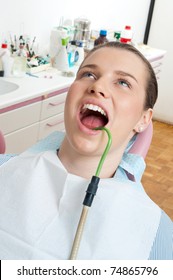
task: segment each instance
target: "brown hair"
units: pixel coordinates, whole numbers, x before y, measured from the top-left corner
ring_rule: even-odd
[[[94,52],[101,48],[109,47],[111,48],[115,48],[119,49],[126,50],[135,54],[144,62],[146,69],[148,73],[148,77],[146,83],[146,97],[144,106],[144,110],[146,110],[150,108],[153,108],[158,96],[158,86],[156,77],[153,69],[151,65],[148,60],[144,57],[144,55],[133,46],[129,44],[119,43],[121,42],[116,42],[112,41],[104,44],[99,45],[93,48],[86,56],[84,60],[88,57]]]

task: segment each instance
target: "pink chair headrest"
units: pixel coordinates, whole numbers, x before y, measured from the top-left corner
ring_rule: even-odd
[[[4,137],[1,131],[0,132],[0,154],[6,153],[5,152],[5,147],[6,149],[5,141]]]
[[[129,153],[141,155],[144,159],[146,156],[148,151],[152,140],[153,132],[153,125],[151,121],[149,125],[143,132],[142,132],[138,134],[136,139],[132,147],[130,148]]]

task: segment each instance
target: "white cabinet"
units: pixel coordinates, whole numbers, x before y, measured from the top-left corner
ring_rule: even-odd
[[[41,102],[37,102],[29,105],[25,106],[12,110],[6,112],[2,114],[0,114],[0,128],[3,133],[3,134],[7,135],[7,134],[15,131],[22,128],[27,127],[27,126],[37,122],[39,122],[41,109]]]
[[[142,45],[144,44],[140,45],[139,46],[139,50],[146,58],[150,63],[155,73],[157,79],[159,80],[160,78],[160,74],[163,63],[163,61],[166,51],[164,50],[156,49],[151,47],[147,45]]]
[[[16,108],[17,106],[16,104],[15,109],[8,110],[4,113],[0,113],[0,129],[3,133],[5,137],[6,145],[6,153],[19,153],[23,151],[29,147],[34,144],[39,140],[45,137],[52,132],[56,130],[64,130],[64,105],[67,92],[67,88],[65,88],[63,92],[62,88],[60,91],[53,92],[45,96],[42,96],[39,101],[32,103],[32,98],[29,102],[27,99],[27,104],[31,103],[28,105],[23,104],[22,107]]]
[[[63,92],[65,93],[58,94],[54,96],[47,98],[42,102],[41,114],[40,119],[43,120],[48,118],[59,113],[62,113],[64,110],[64,103],[67,93],[68,92]]]
[[[9,153],[16,153],[20,152],[24,150],[31,145],[32,145],[37,142],[39,123],[41,108],[41,102],[38,102],[19,108],[0,114],[0,128],[3,133],[5,137],[6,147],[6,152]]]
[[[39,138],[40,139],[44,138],[52,132],[56,130],[60,130],[60,131],[64,130],[64,110],[65,100],[67,93],[68,92],[63,92],[65,93],[62,93],[44,100],[42,103],[42,106],[40,119]]]
[[[60,130],[60,131],[64,130],[64,110],[65,100],[67,93],[68,92],[64,92],[62,93],[48,98],[44,100],[43,100],[42,104],[40,120],[39,137],[39,139],[41,139],[45,137],[55,130]]]
[[[39,140],[47,136],[52,132],[56,130],[59,131],[63,131],[64,129],[64,113],[63,113],[56,115],[40,122],[39,131]]]
[[[38,122],[24,128],[16,130],[16,131],[9,133],[5,135],[6,149],[6,153],[19,153],[25,150],[29,147],[36,143],[38,138],[38,132],[39,126]]]

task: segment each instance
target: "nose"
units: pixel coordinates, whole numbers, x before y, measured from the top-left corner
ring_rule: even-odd
[[[91,86],[90,84],[89,90],[88,88],[90,94],[94,94],[103,96],[105,98],[109,98],[110,96],[109,89],[107,85],[105,80],[102,78],[100,78],[96,80],[95,79],[94,84],[93,82]]]

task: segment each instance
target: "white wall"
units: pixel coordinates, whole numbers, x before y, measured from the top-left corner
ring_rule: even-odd
[[[172,14],[173,8],[173,2],[169,0],[156,0],[153,16],[150,33],[148,43],[153,46],[167,51],[165,56],[159,83],[159,97],[155,107],[155,112],[154,116],[158,119],[173,124],[173,84],[172,80],[173,80],[172,74],[173,64],[173,18]]]
[[[102,28],[107,29],[120,30],[127,24],[132,26],[134,30],[134,37],[137,42],[142,42],[144,34],[146,22],[150,1],[150,0],[106,0],[104,4],[97,0],[89,0],[85,1],[77,0],[51,0],[47,1],[37,0],[31,0],[27,1],[19,0],[7,0],[1,1],[0,10],[0,41],[1,43],[4,37],[9,37],[9,33],[19,35],[22,33],[27,34],[32,37],[37,36],[37,42],[39,42],[39,46],[45,48],[49,42],[50,32],[53,27],[58,25],[61,17],[74,19],[81,16],[85,16],[91,20],[91,28],[100,30]]]

